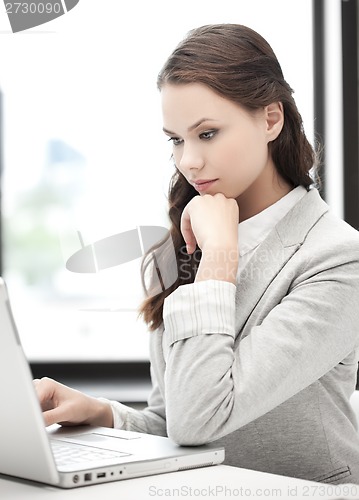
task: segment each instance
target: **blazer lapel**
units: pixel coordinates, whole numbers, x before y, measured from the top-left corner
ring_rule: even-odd
[[[328,206],[321,198],[316,189],[311,189],[286,215],[276,226],[267,237],[259,246],[248,263],[242,271],[240,275],[236,293],[236,332],[240,333],[253,310],[268,287],[291,257],[301,246],[309,231],[322,215],[329,210]]]

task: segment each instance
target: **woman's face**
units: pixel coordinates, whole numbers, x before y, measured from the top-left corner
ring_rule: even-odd
[[[281,104],[277,103],[250,113],[239,105],[218,95],[205,85],[196,83],[186,84],[172,84],[166,83],[161,90],[162,97],[164,130],[173,142],[173,154],[176,166],[186,179],[201,194],[213,194],[220,192],[229,198],[237,199],[259,180],[261,176],[275,175],[275,168],[268,149],[268,143],[277,137],[283,125],[283,116]]]

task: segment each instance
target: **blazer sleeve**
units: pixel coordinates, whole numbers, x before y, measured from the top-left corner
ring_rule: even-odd
[[[152,383],[153,385],[152,390],[148,399],[148,405],[145,409],[141,411],[141,419],[145,422],[146,426],[144,432],[157,435],[163,436],[167,436],[166,419],[166,412],[165,405],[159,386],[156,379],[151,367],[152,379]]]
[[[356,251],[346,248],[333,252],[333,248],[314,256],[293,282],[288,294],[272,308],[261,323],[251,329],[249,334],[240,341],[235,349],[235,285],[223,281],[209,280],[180,286],[165,300],[164,309],[165,340],[167,344],[167,353],[165,379],[165,392],[168,436],[181,445],[197,445],[217,440],[265,414],[320,378],[350,354],[358,346],[359,304],[359,265],[358,244],[356,240]],[[239,303],[237,314],[241,313]]]
[[[102,398],[98,398],[105,401],[111,405],[115,428],[163,436],[167,436],[166,423],[166,416],[165,405],[155,373],[151,364],[151,373],[152,389],[149,396],[146,408],[142,410],[137,410],[116,401],[112,401]],[[156,335],[155,331],[150,335]]]

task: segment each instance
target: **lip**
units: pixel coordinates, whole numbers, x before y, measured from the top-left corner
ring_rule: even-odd
[[[193,185],[196,190],[201,192],[206,190],[214,184],[218,179],[199,179],[197,180],[192,182]]]

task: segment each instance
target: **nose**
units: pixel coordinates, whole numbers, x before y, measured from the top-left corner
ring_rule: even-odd
[[[199,149],[186,143],[183,147],[180,158],[178,158],[176,162],[177,166],[181,172],[185,174],[191,171],[201,169],[204,165],[204,158]]]

